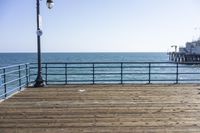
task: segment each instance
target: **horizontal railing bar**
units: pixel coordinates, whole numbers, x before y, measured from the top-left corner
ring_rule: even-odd
[[[48,68],[93,68],[93,66],[89,67],[81,66],[76,66],[70,67],[72,66],[62,67],[52,67],[48,66]],[[94,68],[121,68],[121,66],[94,66]],[[123,68],[148,68],[148,66],[128,66],[130,67],[126,66],[123,66]],[[29,69],[38,68],[36,67],[32,67]],[[41,67],[44,68],[46,67]],[[94,63],[94,65],[95,65],[95,64]]]
[[[79,67],[81,66],[77,67],[79,66],[75,67],[77,66],[71,67],[67,66],[69,67],[52,67],[48,66],[48,68],[54,69],[59,68],[65,68],[74,69],[78,69],[91,68],[91,69],[94,67],[90,66],[92,67]],[[98,68],[96,69],[101,68],[117,68],[121,69],[121,66],[96,66],[93,68]],[[128,66],[130,67],[126,66],[123,66],[123,68],[148,68],[148,66]],[[30,69],[34,69],[38,67],[30,67]],[[45,68],[47,67],[43,67],[41,68]]]
[[[140,66],[138,65],[134,66],[130,65],[132,66],[125,66],[129,64],[123,64],[123,67],[148,67],[148,64],[147,64],[144,66]],[[54,66],[48,66],[48,68],[66,68],[65,66],[58,66],[52,67]],[[176,67],[176,64],[172,66],[156,66],[152,65],[152,67]],[[76,66],[67,66],[67,68],[71,68],[76,68]],[[111,67],[120,67],[120,63],[116,66],[108,66]],[[81,66],[83,67],[79,67],[82,68],[91,68],[88,66]],[[104,67],[108,67],[106,66],[94,66],[97,67],[101,67],[99,68]],[[93,64],[84,64],[87,65],[91,65],[92,67]],[[181,66],[180,64],[180,67],[187,67],[189,66]],[[73,65],[78,65],[79,63],[75,64],[70,64]],[[100,65],[100,64],[97,64],[94,63],[94,65]],[[35,67],[29,67],[32,68],[37,68],[37,66]],[[101,64],[101,65],[107,65],[105,64]],[[41,66],[44,68],[45,68],[45,66]],[[195,66],[191,66],[189,67],[194,67]],[[63,65],[65,64],[60,64]],[[117,64],[112,64],[115,65]],[[50,65],[49,63],[48,65]]]
[[[153,79],[150,81],[164,81],[168,82],[166,81],[171,82],[176,82],[176,79],[172,80],[168,79],[170,80],[166,79],[160,80]]]
[[[92,63],[97,64],[116,64],[120,63],[127,64],[146,64],[150,63],[155,64],[170,64],[168,63],[173,64],[177,64],[176,62],[164,61],[159,62],[157,61],[151,61],[153,62],[145,61],[146,62],[140,61],[133,61],[135,62],[131,61],[131,62],[124,61],[118,62],[120,61],[114,62],[110,61],[112,62],[107,61],[109,62],[104,61],[102,62],[97,62],[93,61],[95,62],[44,62],[41,64],[94,64]],[[186,62],[184,63],[177,63],[180,64],[200,64],[199,62]],[[38,64],[36,63],[30,63],[30,65],[34,64]]]
[[[199,81],[200,83],[200,79],[179,79],[179,81]]]
[[[92,73],[78,73],[76,74],[66,74],[68,75],[92,75]],[[48,73],[47,77],[49,75],[58,75],[62,76],[63,75],[64,77],[65,74],[55,74],[51,73],[53,74],[49,73]]]
[[[60,68],[93,68],[91,67],[52,67],[48,66],[48,68],[53,68],[51,69]],[[29,69],[34,69],[38,67],[32,67]],[[41,68],[45,68],[47,67],[43,67]]]
[[[176,68],[176,65],[172,66],[152,66],[150,67],[155,69],[158,68]],[[181,67],[180,66],[180,68],[181,68]]]
[[[161,73],[163,72],[159,73],[153,73],[153,72],[150,74],[155,75],[166,75],[164,74],[169,75],[175,75],[176,73],[177,72],[171,73],[163,73],[165,72]]]
[[[169,62],[165,61],[157,62],[147,62],[149,61],[144,62],[140,61],[133,62],[129,62],[123,61],[125,62],[66,62],[68,63],[64,62],[44,62],[41,64],[117,64],[121,63],[126,64],[131,64],[129,63],[134,64],[149,64],[147,63],[156,64],[200,64],[200,62],[187,62],[181,63],[171,62],[167,61]],[[38,64],[36,63],[30,63],[30,65],[34,64]]]
[[[84,69],[88,68],[89,69],[93,69],[92,65],[91,67],[47,67],[50,68],[54,69],[57,68],[63,68],[76,69]],[[116,68],[121,69],[121,67],[119,66],[96,66],[93,68],[97,69],[106,68]],[[122,67],[125,68],[148,68],[148,66],[133,66],[131,67]]]
[[[79,69],[84,68],[91,68],[92,70],[92,66],[90,67],[49,67],[48,65],[48,68],[53,68],[51,69],[56,68],[81,68]]]
[[[111,67],[113,66],[107,66],[109,67],[105,66],[100,67],[102,66],[96,66],[93,68],[98,68],[96,69],[101,68],[117,68],[121,69],[121,66],[115,66]],[[127,67],[123,66],[123,68],[148,68],[148,66],[133,66]]]
[[[21,79],[27,78],[25,77],[27,76],[22,76],[24,77],[13,79],[15,80],[11,80],[5,83],[2,83],[2,85],[7,85],[14,82],[19,81]]]
[[[149,73],[123,73],[123,75],[134,75],[132,74],[139,75],[148,75]],[[173,74],[177,74],[175,73],[159,73],[162,74],[170,74],[168,75]],[[160,74],[158,73],[150,73],[152,74]]]
[[[141,75],[148,75],[149,73],[123,73],[123,75],[134,75],[132,74]],[[107,75],[105,74],[112,75],[112,74],[115,75],[116,74],[117,75],[122,73],[95,73],[95,75]],[[151,74],[156,75],[160,75],[158,74],[164,75],[162,74],[173,75],[177,73],[151,73]],[[84,74],[67,74],[68,75],[92,75],[92,73],[86,73]],[[185,74],[183,75],[187,74],[189,75],[193,74],[197,75],[200,74],[200,73],[178,73],[181,74]],[[61,75],[62,76],[63,75],[64,77],[65,74],[49,74],[48,72],[48,75]],[[32,75],[28,75],[31,76],[35,76],[38,74],[30,74]]]
[[[192,74],[196,75],[200,74],[200,73],[177,73],[180,75],[181,74],[185,74],[183,75],[188,74]]]
[[[71,74],[66,74],[68,75],[92,75],[92,73],[69,73]],[[104,75],[108,74],[109,75],[113,75],[111,74],[116,75],[120,74],[122,73],[97,73],[99,72],[95,73],[95,75]],[[146,75],[150,73],[124,73],[122,74],[126,75],[134,75],[132,74],[141,75]],[[49,73],[46,75],[61,75],[62,76],[63,75],[64,77],[65,74],[53,73]],[[175,73],[151,73],[152,74],[177,74]],[[200,74],[200,73],[178,73],[181,74]],[[35,76],[38,74],[32,74],[29,76]]]
[[[92,82],[94,80],[68,80],[68,82]],[[51,82],[65,82],[65,80],[48,80],[48,84]]]
[[[121,80],[96,80],[94,81],[98,82],[111,81],[116,81],[120,82]],[[149,81],[147,80],[122,80],[124,81]]]
[[[20,64],[12,65],[4,67],[0,67],[0,70],[5,69],[12,68],[20,66],[25,66],[30,64],[32,63],[23,63],[25,64]]]
[[[123,66],[123,68],[149,68],[148,64],[147,66]]]
[[[95,75],[121,75],[121,73],[95,73]],[[147,73],[132,73],[129,75],[134,74],[149,74]],[[125,74],[127,73],[122,73]]]
[[[177,81],[199,81],[200,83],[200,79],[189,79],[183,80],[185,79],[180,79]],[[159,80],[153,79],[150,81],[176,81],[176,79],[172,80],[167,80],[169,79],[163,80]]]
[[[140,72],[136,73],[128,73],[124,72],[123,74],[148,74],[150,73],[138,73]],[[173,73],[154,73],[152,72],[151,74],[177,74],[175,72]],[[200,73],[178,73],[181,74],[198,74],[196,75],[200,74]],[[106,74],[108,73],[103,73],[95,72],[95,74]],[[52,75],[56,74],[54,75],[59,75],[59,73],[58,74],[56,73],[52,73]],[[30,74],[30,76],[33,76],[38,74]],[[109,73],[112,74],[121,74],[119,73]],[[69,73],[68,75],[72,74],[76,74],[76,73]],[[86,74],[92,74],[92,72],[90,73],[85,73]],[[61,74],[60,72],[61,75],[65,75],[66,74]],[[49,72],[48,75],[51,75]],[[42,73],[43,75],[46,73]],[[80,73],[77,73],[77,75],[78,74]],[[82,74],[81,72],[80,74]],[[29,76],[29,75],[28,74],[28,76]],[[84,74],[84,73],[83,73],[83,74]]]
[[[17,91],[15,92],[19,91],[20,86],[21,87],[25,87],[26,85],[27,84],[23,84],[23,85],[15,87],[15,88],[10,90],[6,93],[1,94],[0,97],[0,98],[11,93],[12,92]]]
[[[105,74],[110,75],[114,74],[112,75],[118,75],[122,73],[100,73],[96,72],[95,75],[107,75]],[[70,73],[68,74],[66,75],[91,75],[94,73]],[[150,73],[123,73],[123,75],[134,75],[132,74],[141,75],[147,75]],[[160,74],[161,75],[165,74],[169,75],[173,75],[177,73],[152,73],[150,74],[156,75]],[[48,75],[62,75],[60,76],[64,75],[63,76],[66,74],[60,74],[62,73],[58,74],[60,73],[48,73]],[[197,75],[200,74],[200,73],[178,73],[181,74],[187,74],[190,75],[188,74],[193,74]],[[32,74],[29,76],[34,76],[38,74]]]
[[[136,80],[124,80],[122,81],[127,82],[140,81],[144,81],[148,82],[150,80],[146,79],[147,80],[140,79],[142,80],[138,79],[139,80],[134,79]],[[174,80],[163,80],[166,81],[176,81]],[[152,79],[151,81],[153,81]]]
[[[14,73],[19,72],[19,70],[15,70],[11,71],[1,74],[1,76],[7,75],[10,74],[16,74]],[[17,68],[16,67],[16,69],[17,69]]]
[[[121,68],[121,66],[95,66],[94,68]],[[56,68],[81,68],[79,69],[84,68],[91,68],[91,69],[94,67],[90,66],[92,67],[49,67],[48,65],[48,68],[53,68],[51,69]],[[123,68],[148,68],[148,66],[123,66]],[[151,68],[176,68],[176,66],[151,66]],[[179,66],[179,68],[194,68],[194,65],[193,67],[183,66]],[[30,67],[30,69],[35,69],[38,67]],[[43,67],[41,68],[45,68],[47,67]]]
[[[68,80],[66,81],[71,82],[92,82],[93,80]],[[199,81],[200,83],[200,79],[179,79],[179,81]],[[169,79],[161,80],[153,79],[150,81],[176,81],[176,79],[173,80]],[[65,80],[48,80],[48,84],[50,82],[65,82]],[[95,81],[95,82],[106,81],[122,81],[120,79],[118,80],[94,80]],[[122,80],[126,82],[127,81],[148,81],[148,79],[144,80],[140,79],[142,80],[138,80],[134,79],[136,80]],[[34,82],[33,80],[32,82]]]
[[[3,76],[4,75],[13,74],[20,71],[26,70],[26,68],[20,69],[16,68],[16,70],[11,71],[4,73],[6,74],[0,74]]]

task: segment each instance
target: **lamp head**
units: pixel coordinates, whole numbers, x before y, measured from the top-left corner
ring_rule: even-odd
[[[47,7],[50,9],[52,9],[54,5],[54,4],[53,0],[47,0]]]

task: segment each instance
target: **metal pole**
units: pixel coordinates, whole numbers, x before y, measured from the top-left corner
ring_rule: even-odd
[[[47,86],[48,84],[48,65],[47,67],[48,64],[46,62],[45,67],[45,82]]]
[[[65,65],[65,84],[68,84],[68,67],[67,69],[68,66],[66,62]]]
[[[95,83],[95,64],[93,62],[92,67],[92,68],[93,74],[92,72],[93,76],[93,86]]]
[[[29,73],[28,72],[28,64],[25,65],[26,69],[26,87],[28,87],[29,83],[29,79],[31,79],[27,76],[31,74]],[[29,70],[30,70],[30,69],[29,68]]]
[[[121,84],[123,84],[123,63],[121,61]]]
[[[37,77],[35,81],[34,87],[43,87],[44,85],[44,81],[42,77],[42,73],[41,62],[41,47],[40,43],[41,45],[40,36],[42,35],[38,34],[37,35],[37,56],[38,60],[37,58],[38,64],[38,70]],[[40,4],[39,0],[36,0],[36,5],[37,9],[36,13],[37,11],[37,34],[40,30],[41,32],[40,26],[39,28],[40,10]]]
[[[151,63],[149,63],[149,84],[151,84]]]
[[[176,84],[178,84],[179,76],[179,64],[177,62],[176,67]]]
[[[19,64],[18,68],[19,76],[18,74],[19,82],[19,91],[21,91],[22,87],[21,86],[22,82],[21,84],[21,66]]]
[[[6,69],[4,67],[3,72],[4,84],[4,95],[5,99],[7,96],[7,86],[6,81],[7,83],[6,78]]]

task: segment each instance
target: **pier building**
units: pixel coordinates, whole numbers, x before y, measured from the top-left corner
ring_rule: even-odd
[[[168,53],[169,57],[169,59],[170,61],[182,63],[187,62],[200,62],[200,39],[196,40],[198,41],[187,42],[185,45],[185,47],[179,47],[179,51],[176,50],[176,48],[174,52],[170,52]],[[178,46],[174,47],[177,48],[177,47]]]

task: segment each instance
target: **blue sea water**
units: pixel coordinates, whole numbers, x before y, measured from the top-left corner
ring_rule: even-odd
[[[168,57],[166,53],[43,53],[42,56],[42,62],[163,62],[168,61]],[[5,66],[15,64],[28,63],[32,63],[37,62],[37,54],[35,53],[0,53],[0,66]]]

